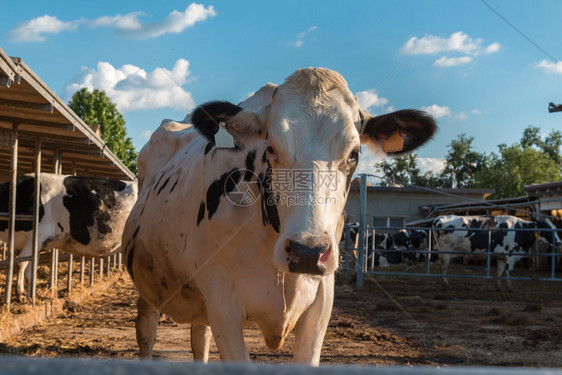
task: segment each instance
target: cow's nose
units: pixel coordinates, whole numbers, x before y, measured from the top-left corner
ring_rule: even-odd
[[[317,275],[323,275],[326,271],[326,265],[332,250],[332,246],[331,242],[317,243],[310,246],[294,240],[287,239],[286,244],[286,248],[288,267],[290,272]]]

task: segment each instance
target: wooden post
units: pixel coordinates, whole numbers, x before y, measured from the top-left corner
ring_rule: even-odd
[[[18,132],[16,127],[14,130],[12,142],[12,152],[11,175],[9,197],[9,221],[8,226],[9,230],[8,239],[8,269],[6,279],[5,303],[9,310],[11,303],[11,295],[14,269],[15,243],[15,223],[16,203],[17,173],[18,151]]]
[[[38,241],[39,229],[39,219],[40,197],[41,188],[40,190],[41,164],[41,140],[40,138],[36,141],[35,160],[35,186],[34,193],[35,195],[34,206],[33,237],[32,250],[31,289],[31,299],[33,304],[35,304],[36,300],[37,270],[40,250]]]
[[[91,257],[90,262],[90,284],[91,286],[94,285],[94,281],[95,263],[95,258],[93,257]]]
[[[72,288],[72,284],[73,264],[73,254],[69,254],[68,266],[67,281],[67,288],[68,292],[71,292]]]
[[[82,284],[84,283],[85,265],[85,257],[83,256],[81,257],[80,266],[80,283]]]

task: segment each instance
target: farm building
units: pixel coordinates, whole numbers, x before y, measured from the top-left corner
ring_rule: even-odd
[[[14,155],[17,155],[16,165],[18,174],[35,172],[34,164],[39,154],[41,159],[40,170],[44,172],[55,172],[59,171],[63,174],[77,174],[107,177],[134,181],[135,175],[106,147],[104,142],[94,129],[85,123],[19,58],[8,56],[0,47],[0,175],[9,180]]]
[[[16,181],[14,177],[29,173],[49,173],[69,175],[83,175],[133,181],[137,178],[106,146],[100,135],[90,125],[86,124],[49,88],[21,58],[10,57],[0,47],[0,183],[12,181],[9,185],[9,198],[1,202],[0,219],[7,229],[7,246],[2,245],[0,256],[0,268],[6,275],[4,285],[0,285],[4,295],[3,303],[9,306],[11,302],[12,286],[15,264],[15,244],[9,238],[15,238],[14,228],[16,222],[38,222],[39,199],[35,200],[34,209],[35,215],[18,215],[13,208],[17,199]],[[72,256],[58,256],[58,250],[52,250],[51,255],[51,289],[57,282],[57,271],[59,259],[68,259],[68,291],[71,287],[72,265]],[[38,254],[38,242],[34,239],[33,265],[37,263],[47,253]],[[85,258],[81,258],[82,281]],[[32,284],[35,285],[36,267],[32,276]],[[94,257],[90,261],[93,277]],[[35,290],[32,286],[31,298],[35,299]],[[35,184],[35,192],[39,189],[39,184]],[[100,258],[100,269],[103,262]],[[34,233],[35,239],[39,234]]]
[[[537,212],[554,217],[559,218],[558,222],[560,223],[559,227],[562,227],[562,181],[542,184],[535,184],[524,187],[523,190],[527,192],[527,196],[530,200],[534,201]]]
[[[520,197],[492,200],[485,200],[489,195],[493,193],[493,189],[472,189],[464,188],[460,189],[440,188],[430,189],[409,187],[377,186],[367,186],[367,200],[366,209],[367,223],[379,227],[394,227],[422,223],[424,219],[428,219],[443,215],[514,215],[526,220],[530,220],[541,215],[560,219],[554,221],[558,228],[562,227],[562,181],[544,184],[535,184],[524,187],[528,195]],[[359,222],[360,202],[359,197],[360,193],[359,180],[355,179],[352,184],[346,206],[347,222]]]
[[[396,227],[423,219],[438,206],[455,204],[468,201],[472,202],[484,200],[488,196],[494,192],[490,189],[452,189],[448,188],[424,189],[408,187],[374,186],[368,186],[366,209],[368,223],[378,227]],[[354,180],[350,189],[349,197],[345,209],[348,222],[358,222],[360,213],[360,189],[358,180]]]

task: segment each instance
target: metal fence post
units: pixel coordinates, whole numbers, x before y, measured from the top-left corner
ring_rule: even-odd
[[[488,231],[488,235],[487,254],[487,261],[486,276],[489,277],[490,277],[491,262],[491,229],[489,229]]]
[[[552,263],[550,266],[550,278],[554,279],[554,276],[556,272],[556,241],[554,241],[554,233],[557,233],[553,231],[552,232],[552,241],[551,246],[552,244],[552,249],[550,250],[552,255]]]
[[[426,255],[427,259],[426,260],[426,274],[430,274],[431,272],[430,267],[432,252],[432,240],[433,234],[432,236],[433,230],[428,230],[428,251]]]
[[[344,234],[345,238],[344,247],[344,263],[343,272],[344,280],[347,282],[349,278],[349,253],[350,233],[351,231],[349,227],[345,226],[344,227]]]
[[[358,289],[362,288],[364,283],[363,278],[363,269],[365,261],[364,259],[365,243],[366,210],[366,174],[361,174],[360,195],[360,223],[358,237],[359,235],[359,242],[357,271],[357,278],[356,285]]]

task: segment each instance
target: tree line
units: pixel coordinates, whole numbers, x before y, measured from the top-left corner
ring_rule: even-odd
[[[459,135],[447,145],[448,149],[444,168],[438,173],[427,172],[423,173],[417,165],[416,154],[411,154],[383,161],[374,165],[383,171],[384,179],[380,185],[391,183],[440,188],[488,188],[496,190],[488,199],[516,197],[524,195],[523,187],[530,184],[554,182],[562,180],[562,132],[553,129],[546,137],[541,137],[540,128],[530,125],[524,130],[519,142],[509,146],[503,143],[498,145],[498,152],[484,153],[476,152],[473,147],[474,137],[470,137],[465,134]]]

